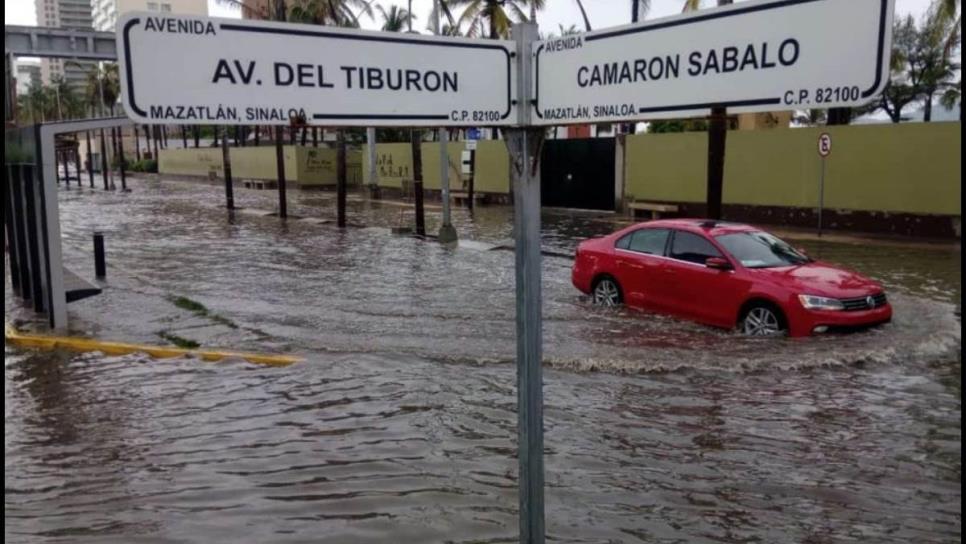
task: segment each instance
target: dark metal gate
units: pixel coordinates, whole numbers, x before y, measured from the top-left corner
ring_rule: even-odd
[[[541,161],[541,196],[543,206],[603,210],[614,211],[615,201],[615,140],[611,138],[545,140]]]

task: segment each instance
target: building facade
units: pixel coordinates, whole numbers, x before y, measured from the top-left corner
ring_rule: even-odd
[[[208,16],[207,0],[93,0],[92,8],[93,26],[96,30],[114,32],[117,20],[122,14],[134,11],[166,13],[185,15],[191,15]]]
[[[93,22],[91,0],[35,0],[35,4],[38,26],[68,29],[78,29],[89,30],[93,28]],[[87,75],[94,67],[94,63],[87,61],[70,61],[66,59],[43,59],[40,64],[41,82],[46,85],[50,84],[52,79],[61,76],[77,88],[82,88],[86,85]]]

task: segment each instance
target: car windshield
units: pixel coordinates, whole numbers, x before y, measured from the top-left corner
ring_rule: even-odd
[[[810,262],[810,259],[785,242],[770,234],[760,231],[735,233],[717,236],[716,240],[736,259],[746,268],[759,268],[778,267],[798,265]]]

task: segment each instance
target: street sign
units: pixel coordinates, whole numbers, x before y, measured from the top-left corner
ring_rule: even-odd
[[[621,121],[705,115],[712,106],[726,106],[731,113],[854,106],[866,103],[883,90],[888,80],[894,0],[766,0],[746,2],[647,22],[534,43],[532,48],[536,73],[534,123],[544,125]]]
[[[831,152],[832,144],[831,136],[827,133],[823,133],[819,136],[818,143],[818,152],[821,157],[825,158],[829,156]]]
[[[288,125],[294,117],[315,125],[366,126],[487,126],[516,124],[514,71],[516,44],[509,41],[430,37],[407,34],[340,29],[320,26],[132,12],[119,20],[117,33],[122,98],[127,114],[137,122],[155,124]]]

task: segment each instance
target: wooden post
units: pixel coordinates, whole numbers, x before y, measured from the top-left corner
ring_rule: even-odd
[[[234,204],[232,178],[230,155],[228,143],[228,129],[226,125],[223,129],[222,141],[221,145],[223,162],[223,169],[226,200],[226,206],[229,211],[235,210]]]
[[[411,141],[413,172],[413,184],[415,204],[415,211],[416,233],[419,236],[425,236],[425,225],[423,193],[422,159],[421,152],[421,131],[417,129],[412,129],[411,134]]]
[[[276,152],[277,174],[278,186],[279,208],[279,217],[283,218],[287,218],[287,209],[286,188],[285,169],[283,145],[283,126],[275,126],[275,142]]]
[[[89,184],[90,188],[94,188],[94,177],[93,164],[92,147],[92,143],[91,132],[87,130],[86,134],[87,146],[87,168],[89,176]]]
[[[713,107],[711,113],[708,138],[707,175],[707,211],[706,216],[711,219],[722,219],[722,201],[724,168],[727,128],[727,116],[725,107]]]
[[[122,191],[127,192],[126,177],[126,160],[123,147],[123,128],[118,128],[119,136],[117,140],[118,153],[119,171]]]
[[[105,191],[110,190],[108,176],[108,165],[106,141],[104,130],[100,128],[101,159],[102,171],[103,187]]]
[[[346,225],[347,170],[346,161],[346,148],[345,133],[344,129],[338,129],[338,136],[337,161],[337,226],[344,229]]]

